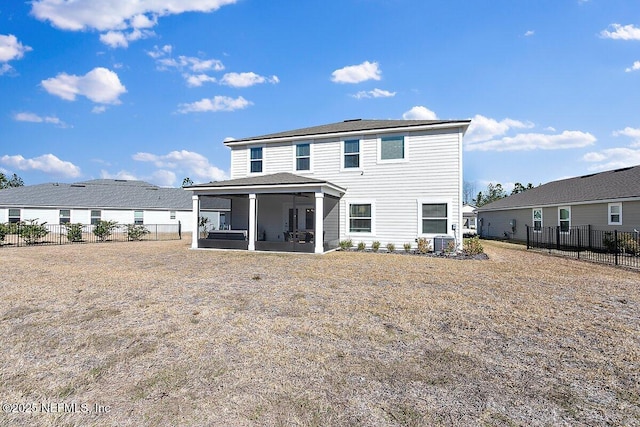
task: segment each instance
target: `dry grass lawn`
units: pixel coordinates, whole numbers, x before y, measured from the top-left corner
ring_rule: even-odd
[[[481,426],[640,425],[640,273],[535,253],[504,243],[483,242],[490,260],[458,260],[398,255],[337,252],[321,256],[189,250],[188,240],[15,248],[0,248],[0,377],[1,425],[48,426],[255,426],[366,426],[477,425]]]

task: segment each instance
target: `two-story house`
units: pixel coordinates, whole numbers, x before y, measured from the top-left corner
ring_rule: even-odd
[[[254,137],[224,141],[231,151],[230,180],[195,185],[185,188],[193,192],[193,217],[198,220],[201,200],[207,197],[222,197],[232,201],[226,230],[216,230],[203,239],[194,233],[192,248],[202,247],[311,252],[320,253],[336,248],[341,240],[352,240],[353,244],[380,242],[383,249],[389,242],[401,249],[406,242],[415,246],[416,239],[447,235],[453,237],[459,245],[462,238],[462,141],[470,120],[347,120],[342,122]]]

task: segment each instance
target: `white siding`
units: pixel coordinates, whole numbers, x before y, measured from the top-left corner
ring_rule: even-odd
[[[0,223],[4,223],[8,222],[8,209],[2,208],[4,209],[0,209]]]
[[[399,248],[404,243],[412,243],[415,247],[415,239],[419,237],[418,210],[418,200],[442,200],[450,203],[448,234],[453,235],[451,224],[457,224],[459,238],[462,226],[461,197],[461,172],[462,166],[460,128],[405,134],[405,156],[407,161],[392,163],[382,163],[378,161],[378,136],[360,137],[360,168],[356,170],[341,170],[341,148],[342,140],[338,138],[311,140],[313,172],[296,171],[292,146],[305,140],[301,139],[287,143],[266,144],[263,153],[265,173],[288,172],[325,180],[348,189],[340,203],[340,239],[351,237],[355,243],[363,241],[369,245],[375,240],[379,240],[382,244],[393,243]],[[347,202],[354,198],[375,201],[375,224],[376,234],[372,236],[347,236]],[[240,148],[234,147],[231,152],[231,178],[247,177],[247,147]]]

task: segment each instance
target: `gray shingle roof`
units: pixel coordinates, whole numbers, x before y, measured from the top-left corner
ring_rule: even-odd
[[[432,125],[460,123],[468,124],[471,120],[364,120],[356,119],[341,122],[275,133],[259,136],[237,139],[224,142],[229,143],[248,142],[256,140],[298,137],[352,132],[390,129],[404,127],[410,128],[415,127]]]
[[[197,189],[198,187],[215,188],[253,186],[270,186],[287,185],[291,184],[295,185],[300,184],[326,184],[328,181],[311,178],[283,172],[283,173],[268,174],[222,181],[213,182],[204,184],[198,184],[187,187]]]
[[[60,183],[48,183],[0,190],[0,206],[9,207],[93,208],[145,209],[192,210],[192,194],[181,188],[167,188],[159,187],[143,181],[127,180],[112,180],[98,179],[70,184]],[[202,198],[203,209],[229,209],[229,200],[214,198]]]
[[[500,210],[504,209],[567,204],[584,202],[633,198],[640,198],[640,165],[632,167],[619,169],[572,178],[554,181],[512,196],[507,197],[478,208],[478,211]]]

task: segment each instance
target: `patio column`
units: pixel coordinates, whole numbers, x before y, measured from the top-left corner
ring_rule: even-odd
[[[315,196],[315,248],[314,253],[324,253],[324,246],[323,242],[324,228],[323,224],[324,210],[324,193],[320,192],[316,192]]]
[[[198,249],[199,229],[200,204],[199,195],[192,195],[192,222],[193,226],[192,231],[192,238],[191,249]]]
[[[248,250],[253,251],[255,250],[256,232],[256,193],[249,193],[249,213],[248,246]]]

